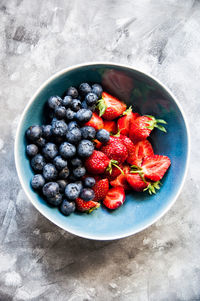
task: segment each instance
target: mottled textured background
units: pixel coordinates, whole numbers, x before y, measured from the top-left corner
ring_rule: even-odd
[[[200,300],[200,205],[199,183],[200,139],[199,135],[200,117],[200,1],[190,0],[123,0],[62,1],[56,0],[0,0],[0,189],[0,301],[14,300],[83,301],[89,300],[150,301],[177,301],[184,300],[195,301]],[[76,237],[61,230],[38,213],[24,194],[16,174],[13,151],[13,146],[16,128],[21,114],[30,97],[46,79],[57,71],[73,64],[98,60],[105,60],[127,64],[151,73],[156,76],[172,90],[179,100],[188,118],[191,131],[191,156],[190,167],[184,187],[175,205],[162,219],[148,229],[134,236],[122,240],[106,242],[92,241]]]

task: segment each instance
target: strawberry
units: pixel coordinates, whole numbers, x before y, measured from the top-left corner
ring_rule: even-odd
[[[115,187],[120,186],[124,188],[124,190],[130,190],[130,187],[126,179],[126,174],[130,172],[130,166],[126,165],[124,165],[123,170],[123,174],[121,173],[117,178],[110,182],[111,186]]]
[[[101,151],[105,154],[106,154],[108,158],[118,161],[119,164],[124,162],[126,159],[128,155],[128,152],[126,147],[122,142],[120,138],[116,137],[110,137],[110,138],[109,142],[105,145],[101,147]]]
[[[102,129],[104,125],[103,122],[102,118],[100,117],[99,116],[96,112],[93,112],[92,117],[88,122],[83,125],[86,126],[91,126],[95,128],[97,130]]]
[[[145,180],[141,175],[137,174],[132,174],[130,173],[125,175],[126,179],[129,184],[133,189],[134,190],[138,192],[147,191],[148,189],[149,194],[154,194],[156,193],[156,189],[160,190],[160,183],[159,181],[155,182],[150,182]]]
[[[143,161],[142,166],[140,167],[133,165],[132,166],[132,173],[138,173],[143,177],[146,179],[153,181],[157,181],[161,180],[169,167],[171,163],[170,159],[166,156],[158,155],[154,155],[150,157],[145,157]]]
[[[106,196],[103,201],[103,203],[107,208],[112,209],[117,209],[119,207],[124,203],[125,199],[125,193],[123,188],[118,186],[119,187],[114,187],[109,190]]]
[[[109,189],[109,183],[107,178],[98,180],[96,180],[96,182],[92,189],[93,189],[93,190],[95,194],[95,196],[94,201],[98,201],[103,200],[107,193]]]
[[[77,198],[75,201],[76,205],[76,209],[81,212],[85,212],[90,213],[95,209],[96,209],[101,206],[100,205],[99,203],[92,200],[87,202],[81,199],[82,198]]]
[[[117,132],[117,126],[115,121],[111,121],[105,120],[104,122],[104,126],[103,128],[108,131],[108,132],[112,134],[116,134]]]
[[[151,132],[155,127],[161,130],[162,131],[166,132],[166,130],[163,126],[158,124],[159,123],[165,124],[167,123],[163,120],[159,119],[155,119],[155,117],[149,115],[145,115],[137,118],[132,123],[131,121],[130,127],[129,136],[133,142],[138,142],[136,141],[144,140],[149,136]]]
[[[111,171],[111,172],[107,170],[104,172],[104,177],[105,177],[109,180],[107,181],[111,181],[113,180],[117,177],[122,173],[123,173],[122,166],[122,165],[118,166],[113,166],[113,167]]]
[[[95,145],[96,150],[97,149],[100,149],[102,145],[102,143],[96,139],[93,140],[93,141]]]
[[[130,107],[125,111],[123,113],[124,116],[120,117],[117,122],[118,130],[120,130],[120,134],[127,135],[128,137],[130,126],[130,122],[134,121],[136,118],[140,116],[138,113],[134,113],[132,112],[132,108]]]
[[[135,157],[135,146],[133,142],[126,136],[122,135],[120,135],[120,138],[123,143],[126,147],[128,152],[128,155],[126,161],[130,164],[135,164],[131,162],[133,162],[132,158]]]
[[[144,158],[144,157],[149,156],[153,156],[154,154],[154,152],[151,143],[147,140],[142,140],[135,144],[135,148],[134,152],[133,152],[128,156],[127,161],[129,164],[134,165],[141,166],[142,162]]]
[[[97,104],[97,108],[99,109],[99,116],[106,120],[113,120],[121,115],[126,109],[126,105],[118,99],[109,94],[105,92],[103,92],[102,95],[102,99],[99,100]]]

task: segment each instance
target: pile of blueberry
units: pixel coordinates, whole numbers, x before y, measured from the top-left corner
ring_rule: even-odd
[[[77,90],[75,87],[70,87],[67,91],[66,95],[63,99],[58,96],[52,96],[47,100],[48,114],[48,124],[40,126],[34,125],[28,128],[26,132],[26,136],[28,143],[26,147],[26,152],[30,160],[31,167],[35,173],[31,181],[32,186],[37,192],[42,194],[46,201],[53,206],[59,206],[60,210],[64,215],[68,215],[75,211],[76,207],[74,200],[78,197],[82,198],[85,202],[94,199],[94,193],[91,188],[95,185],[95,179],[92,177],[85,177],[86,171],[84,164],[84,159],[90,156],[94,150],[93,141],[97,135],[99,141],[105,142],[109,140],[109,133],[102,129],[97,132],[92,126],[84,126],[92,117],[92,113],[95,109],[97,101],[101,98],[102,88],[98,83],[91,86],[87,83],[82,83]]]

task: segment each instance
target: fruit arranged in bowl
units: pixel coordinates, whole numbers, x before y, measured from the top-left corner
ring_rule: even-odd
[[[75,211],[91,213],[95,209],[99,208],[101,203],[107,208],[112,210],[120,207],[126,201],[126,194],[132,190],[139,192],[147,191],[151,194],[156,194],[156,189],[160,189],[160,182],[172,162],[166,155],[156,155],[149,140],[150,135],[154,128],[166,132],[165,126],[166,122],[151,115],[141,115],[137,112],[133,112],[132,107],[127,108],[126,104],[117,98],[104,91],[102,86],[98,84],[81,83],[78,88],[72,86],[68,88],[64,97],[52,96],[48,99],[45,107],[46,121],[44,125],[32,125],[26,131],[26,137],[27,141],[26,152],[32,168],[35,173],[31,181],[32,188],[41,195],[49,205],[58,207],[63,215],[68,216]]]

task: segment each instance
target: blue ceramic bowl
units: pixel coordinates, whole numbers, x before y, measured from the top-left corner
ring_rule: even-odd
[[[27,195],[33,204],[44,216],[57,225],[67,231],[82,237],[99,240],[106,240],[117,239],[134,234],[146,228],[155,222],[168,211],[178,196],[182,187],[185,177],[188,164],[189,142],[189,137],[187,125],[184,115],[179,103],[169,90],[156,79],[151,76],[127,66],[110,63],[89,63],[70,67],[59,72],[46,81],[38,90],[27,105],[23,113],[18,127],[15,144],[15,156],[17,171],[21,184]],[[61,214],[58,209],[49,207],[45,201],[31,188],[30,181],[33,175],[28,158],[25,153],[25,131],[30,125],[43,123],[43,116],[44,104],[51,95],[56,95],[63,96],[67,88],[72,85],[77,86],[82,82],[96,82],[102,84],[105,90],[125,102],[128,106],[132,105],[135,110],[139,113],[153,115],[159,118],[167,121],[167,134],[155,129],[151,136],[151,141],[154,147],[155,153],[169,156],[172,162],[171,166],[162,181],[163,185],[156,195],[151,196],[147,193],[131,193],[126,196],[126,200],[123,206],[118,209],[111,212],[106,209],[102,206],[97,210],[90,214],[82,214],[76,213],[66,217]]]

